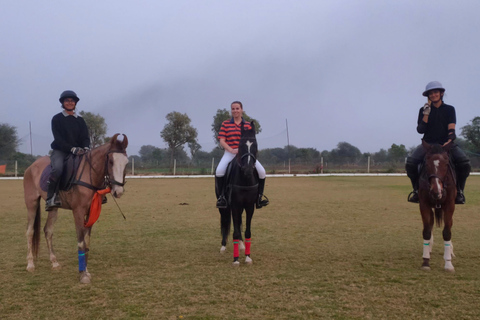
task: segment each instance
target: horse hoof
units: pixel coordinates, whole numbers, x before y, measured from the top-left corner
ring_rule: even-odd
[[[453,267],[451,268],[445,268],[445,271],[449,273],[455,273],[455,269]]]
[[[234,261],[232,264],[233,267],[238,267],[240,264],[240,262],[238,261]]]
[[[90,284],[91,281],[90,278],[86,273],[82,273],[80,277],[80,283],[85,284]]]
[[[422,265],[421,270],[427,271],[430,271],[431,270],[430,266],[423,266]]]
[[[245,246],[243,241],[239,241],[239,250],[244,251],[245,250]]]
[[[55,270],[59,270],[61,269],[61,265],[57,262],[56,262],[52,264],[52,269]]]
[[[26,269],[28,272],[34,272],[35,270],[35,269],[34,265],[28,265]]]
[[[221,255],[222,254],[226,252],[226,247],[224,246],[222,246],[220,250]]]
[[[245,259],[245,263],[249,265],[253,264],[253,260],[249,257],[247,256]]]

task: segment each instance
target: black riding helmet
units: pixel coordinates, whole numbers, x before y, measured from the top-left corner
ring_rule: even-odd
[[[59,101],[63,104],[64,99],[69,98],[73,98],[77,104],[79,100],[80,100],[75,92],[71,90],[67,90],[63,92],[62,93],[60,96]]]

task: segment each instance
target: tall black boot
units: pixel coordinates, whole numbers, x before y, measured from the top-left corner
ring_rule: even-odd
[[[267,197],[265,196],[265,199],[261,200],[264,196],[263,194],[265,185],[265,179],[259,179],[258,192],[258,197],[256,205],[256,208],[259,209],[269,204],[269,201]]]
[[[216,203],[216,207],[220,209],[224,209],[228,207],[227,201],[224,195],[225,191],[225,176],[221,177],[219,177],[215,176],[216,191],[218,192],[219,196]]]
[[[54,208],[62,206],[60,201],[57,197],[57,185],[55,181],[51,180],[50,179],[47,183],[48,187],[47,192],[47,198],[45,208],[46,211],[50,211]]]
[[[464,162],[464,163],[456,165],[457,185],[457,193],[455,201],[456,204],[464,204],[466,200],[464,194],[464,190],[466,182],[466,180],[470,173],[471,169],[470,163],[468,162]]]
[[[409,177],[410,178],[413,189],[413,191],[409,194],[408,199],[407,197],[408,202],[417,203],[419,203],[418,188],[419,182],[419,178],[418,165],[412,164],[414,163],[409,163],[407,162],[406,166],[405,166],[408,178]]]

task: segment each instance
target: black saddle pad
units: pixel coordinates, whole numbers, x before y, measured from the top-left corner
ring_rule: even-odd
[[[64,159],[64,167],[60,181],[59,185],[59,189],[65,191],[70,190],[73,184],[73,180],[74,180],[80,163],[83,155],[78,156],[70,154]],[[50,175],[51,169],[51,165],[47,165],[43,171],[41,177],[40,182],[40,186],[43,191],[47,192],[48,187],[47,183]]]

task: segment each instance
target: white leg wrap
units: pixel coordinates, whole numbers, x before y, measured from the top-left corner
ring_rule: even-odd
[[[444,241],[445,250],[444,251],[444,260],[447,261],[451,261],[454,256],[453,251],[453,246],[452,241]]]
[[[445,264],[445,270],[448,272],[454,272],[454,270],[455,270],[451,260],[454,256],[453,251],[453,246],[451,241],[446,241],[444,242],[445,246],[444,256]]]
[[[430,255],[431,251],[430,242],[432,240],[423,240],[423,258],[428,259],[430,259]]]

